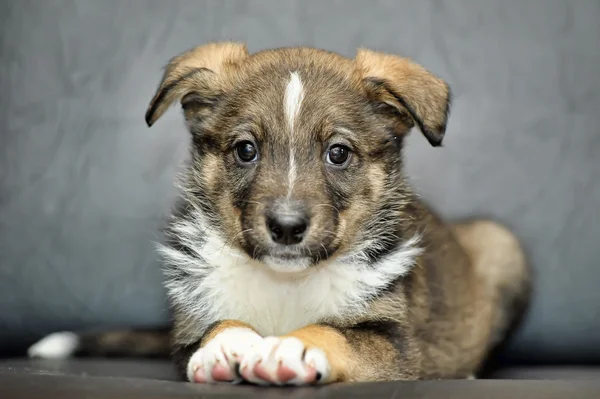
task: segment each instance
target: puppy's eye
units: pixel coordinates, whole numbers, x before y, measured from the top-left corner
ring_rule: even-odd
[[[333,165],[341,166],[347,162],[350,157],[351,151],[348,147],[341,145],[334,145],[328,150],[327,155],[327,162]]]
[[[248,163],[256,161],[258,158],[258,151],[255,146],[251,142],[247,141],[239,142],[235,147],[235,153],[237,158],[239,162],[244,163]]]

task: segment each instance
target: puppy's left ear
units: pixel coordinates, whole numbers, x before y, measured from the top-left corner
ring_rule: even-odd
[[[364,49],[359,49],[355,59],[355,70],[362,85],[371,99],[386,107],[391,107],[399,118],[400,125],[409,129],[416,123],[421,131],[432,146],[440,146],[445,134],[451,99],[450,87],[442,80],[430,73],[424,68],[408,59]]]

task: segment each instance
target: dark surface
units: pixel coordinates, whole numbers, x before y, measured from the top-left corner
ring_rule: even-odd
[[[178,381],[170,362],[142,360],[74,359],[66,361],[34,361],[26,359],[8,359],[0,362],[0,397],[5,398],[107,398],[111,397],[128,398],[235,398],[290,398],[317,397],[328,398],[464,398],[597,398],[600,393],[600,367],[559,367],[523,368],[504,370],[489,378],[509,378],[513,380],[463,380],[352,384],[339,384],[326,387],[310,388],[263,388],[248,386],[215,386],[195,385]]]
[[[107,359],[85,358],[62,360],[36,360],[21,358],[0,360],[0,375],[48,375],[81,377],[136,378],[169,381],[180,381],[172,364],[169,360],[125,359]],[[600,380],[600,366],[543,366],[513,367],[499,369],[481,378],[489,379],[542,380]]]
[[[9,375],[25,374],[34,375],[46,375],[91,377],[107,377],[138,378],[168,381],[180,381],[172,362],[165,360],[156,360],[138,359],[134,360],[118,359],[80,359],[58,360],[34,360],[22,358],[24,359],[10,359],[0,360],[0,374]]]
[[[542,365],[538,366],[533,366],[523,367],[517,366],[504,368],[497,370],[487,377],[491,379],[512,380],[563,380],[567,381],[586,380],[593,380],[600,381],[600,366],[553,366]]]
[[[313,388],[264,388],[248,386],[212,386],[173,382],[128,378],[82,377],[47,375],[4,374],[0,372],[0,389],[4,399],[21,398],[42,398],[49,399],[78,398],[99,399],[116,397],[133,399],[140,398],[261,398],[301,398],[308,397],[348,399],[355,398],[375,399],[418,398],[500,398],[504,399],[521,398],[547,399],[560,398],[592,398],[597,399],[600,394],[600,380],[572,381],[526,381],[474,380],[430,381],[335,385]]]
[[[158,229],[175,193],[171,182],[186,153],[187,137],[180,112],[172,110],[150,131],[144,123],[144,113],[167,60],[184,49],[212,40],[232,39],[247,41],[251,51],[278,46],[302,44],[333,50],[352,57],[358,45],[409,56],[449,81],[455,96],[444,147],[433,149],[418,132],[407,143],[408,171],[418,191],[447,218],[486,214],[510,225],[525,244],[537,273],[534,306],[511,354],[530,361],[600,361],[600,293],[598,289],[600,249],[600,111],[600,1],[535,0],[504,2],[495,0],[425,1],[395,0],[348,1],[298,0],[215,1],[181,0],[175,6],[163,0],[56,0],[48,1],[0,0],[0,11],[0,352],[23,348],[43,335],[56,330],[123,325],[149,326],[165,324],[168,318],[153,241],[159,238]]]

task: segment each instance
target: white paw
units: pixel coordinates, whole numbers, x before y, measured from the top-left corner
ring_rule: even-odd
[[[306,349],[302,341],[294,337],[279,338],[275,337],[267,337],[244,354],[240,367],[240,373],[243,379],[249,382],[262,385],[308,385],[327,381],[330,371],[330,366],[325,354],[321,349],[315,348]]]
[[[194,353],[188,362],[187,371],[187,377],[190,382],[205,383],[216,383],[220,382],[235,383],[243,381],[237,374],[237,367],[244,353],[262,340],[262,337],[252,330],[248,328],[235,327],[226,329],[218,334],[203,347]]]
[[[72,356],[77,349],[79,345],[80,340],[77,334],[70,332],[57,332],[46,336],[36,343],[29,347],[28,352],[28,356],[32,358],[55,359],[63,359]]]

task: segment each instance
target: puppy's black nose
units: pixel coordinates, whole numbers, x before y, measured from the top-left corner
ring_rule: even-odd
[[[266,221],[269,232],[273,241],[279,244],[286,245],[290,245],[299,244],[304,238],[308,225],[308,220],[306,216],[303,212],[297,211],[299,212],[288,212],[280,214],[272,214],[267,217]]]

